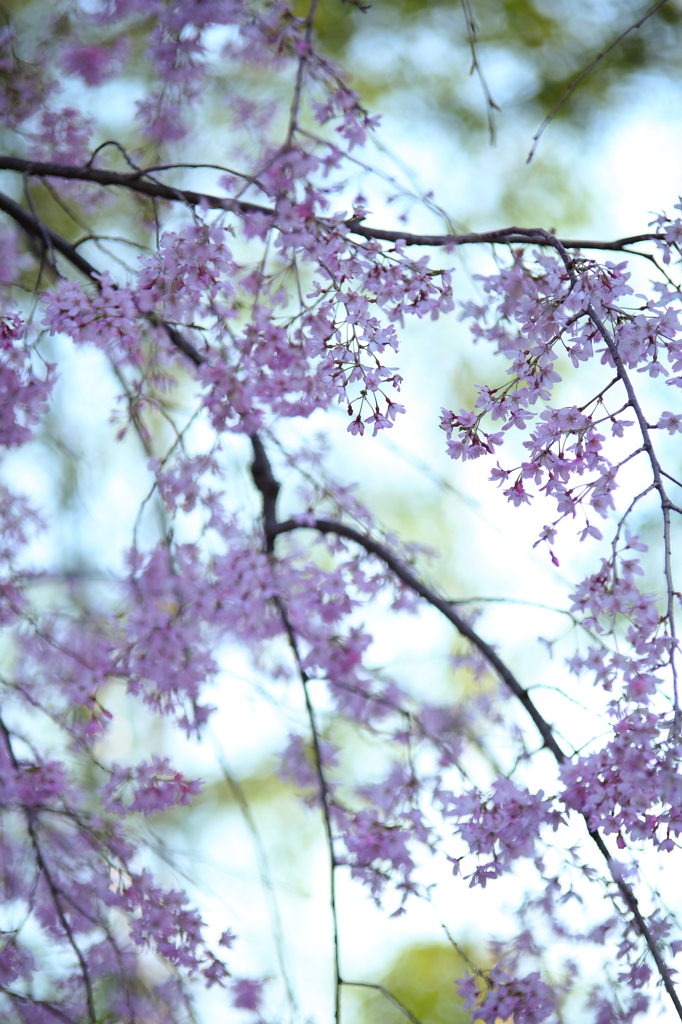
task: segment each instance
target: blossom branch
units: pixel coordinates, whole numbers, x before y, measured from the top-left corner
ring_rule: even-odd
[[[662,469],[653,445],[648,424],[615,340],[594,308],[592,304],[588,304],[587,311],[606,344],[627,393],[629,404],[635,413],[642,438],[642,447],[646,451],[651,467],[655,488],[659,493],[663,522],[664,550],[664,569],[666,582],[667,600],[666,616],[671,638],[671,646],[669,654],[669,662],[672,672],[676,727],[679,729],[679,708],[677,672],[675,656],[677,643],[675,633],[674,604],[674,586],[672,569],[671,510],[681,511],[670,499],[665,488]]]
[[[60,891],[54,880],[45,860],[40,842],[35,827],[32,809],[24,805],[23,809],[28,834],[34,851],[37,867],[44,878],[50,892],[57,916],[69,943],[73,950],[79,965],[85,991],[88,1014],[88,1018],[91,1024],[96,1024],[96,1014],[93,989],[89,970],[82,951],[76,941],[74,933],[62,907]],[[10,733],[3,719],[0,718],[0,728],[9,760],[15,772],[19,767],[12,745]]]
[[[566,756],[557,743],[550,725],[544,720],[527,692],[493,650],[453,609],[451,605],[428,588],[383,546],[343,524],[317,519],[314,527],[320,532],[335,532],[359,543],[367,550],[381,558],[402,581],[440,610],[484,656],[524,706],[541,734],[544,744],[554,755],[558,763],[564,763]],[[251,437],[254,449],[253,477],[264,498],[264,528],[268,550],[272,550],[275,536],[299,527],[300,523],[292,522],[278,524],[276,518],[276,501],[279,485],[275,479],[258,436]],[[459,236],[462,241],[522,241],[550,246],[565,254],[565,261],[570,263],[565,244],[546,232],[514,228],[482,235]],[[637,907],[635,898],[628,886],[617,874],[615,866],[609,859],[608,863],[644,938],[648,945],[673,1001],[677,998],[659,952]],[[85,274],[97,282],[100,277],[94,267],[82,258],[72,245],[51,231],[49,235],[51,244]],[[34,237],[44,238],[44,228],[17,204],[5,197],[1,207]],[[188,344],[171,325],[164,324],[173,343],[198,366],[205,358]],[[628,397],[634,408],[639,408],[633,388],[620,360],[619,376],[629,383]],[[644,435],[644,448],[656,459],[648,433]],[[644,430],[648,429],[640,407],[638,417]],[[657,462],[655,472],[662,487],[660,467]],[[600,839],[600,848],[608,859],[608,852]],[[597,323],[601,333],[608,332]],[[613,340],[610,346],[618,354]]]
[[[177,188],[144,178],[145,171],[122,173],[85,166],[81,167],[30,160],[8,156],[0,156],[0,170],[16,171],[30,176],[49,177],[90,182],[107,187],[121,187],[140,195],[210,209],[218,209],[242,215],[258,213],[273,219],[276,225],[277,213],[276,209],[248,201]],[[351,217],[340,223],[353,234],[369,239],[392,242],[400,241],[409,246],[440,247],[455,247],[474,244],[530,244],[556,248],[551,235],[541,229],[525,229],[514,226],[487,232],[471,232],[463,234],[446,234],[418,233],[369,227],[356,217]],[[629,246],[642,242],[664,240],[665,236],[659,233],[652,232],[622,237],[616,240],[564,239],[559,240],[566,249],[588,249],[610,251],[628,251]],[[19,220],[4,204],[1,208]],[[53,242],[54,247],[67,254]],[[330,222],[329,227],[338,227]]]
[[[529,694],[489,644],[453,609],[451,604],[426,585],[384,545],[355,529],[335,521],[308,517],[301,517],[277,524],[275,534],[279,535],[303,528],[309,528],[323,534],[331,533],[353,541],[384,562],[399,579],[439,611],[478,649],[525,708],[539,731],[545,747],[550,750],[560,765],[568,759],[556,740],[552,727],[540,713]],[[664,986],[682,1021],[682,1005],[676,991],[670,970],[664,962],[656,941],[641,912],[633,890],[623,877],[621,868],[612,857],[601,836],[589,826],[588,815],[582,814],[590,836],[606,861],[609,871],[636,923],[637,927],[653,958]]]
[[[516,696],[529,714],[540,734],[545,747],[550,750],[559,764],[565,763],[567,756],[556,741],[551,727],[538,710],[528,692],[494,650],[453,607],[453,603],[446,600],[425,584],[399,559],[384,545],[354,528],[339,522],[319,518],[309,519],[303,517],[276,524],[275,536],[303,528],[310,528],[324,534],[333,533],[353,541],[378,558],[408,587],[441,612],[471,644],[480,651],[512,693]]]
[[[655,430],[682,433],[682,412],[666,411],[647,422],[635,367],[682,390],[682,293],[664,267],[682,257],[682,218],[661,213],[643,234],[604,240],[558,239],[551,231],[515,226],[461,234],[432,198],[356,157],[379,120],[367,112],[345,73],[319,54],[313,24],[320,0],[306,0],[298,14],[285,2],[156,5],[151,18],[133,16],[139,46],[125,47],[135,8],[142,0],[92,12],[86,0],[73,0],[79,18],[36,41],[11,19],[1,40],[7,60],[0,88],[17,155],[0,156],[0,169],[17,177],[0,201],[1,275],[7,307],[0,317],[0,449],[10,450],[35,438],[57,371],[46,358],[63,350],[41,343],[47,333],[71,339],[75,355],[92,346],[105,355],[125,394],[116,389],[118,437],[137,429],[155,482],[139,506],[128,567],[101,598],[90,586],[34,592],[18,551],[39,516],[4,485],[0,489],[0,619],[18,651],[11,684],[21,715],[47,714],[60,730],[61,760],[45,759],[27,733],[6,732],[4,810],[20,827],[1,832],[5,876],[23,904],[24,919],[0,941],[0,999],[10,1015],[66,1024],[114,1013],[131,1023],[155,1013],[176,1022],[189,1011],[183,981],[228,985],[235,1005],[262,1018],[262,979],[236,978],[205,946],[198,907],[131,869],[143,849],[174,862],[161,840],[133,823],[189,801],[200,782],[186,779],[165,760],[110,766],[100,744],[111,716],[101,695],[113,683],[198,735],[212,709],[201,702],[206,682],[218,678],[225,643],[245,644],[260,665],[274,638],[288,647],[303,734],[291,736],[281,764],[309,796],[312,793],[329,859],[336,1022],[344,984],[382,993],[413,1024],[420,1023],[382,986],[341,976],[340,866],[367,887],[378,906],[389,887],[402,896],[431,897],[414,849],[442,851],[456,873],[477,886],[513,870],[519,857],[534,865],[541,890],[519,905],[517,935],[493,944],[494,967],[458,985],[471,1017],[539,1021],[560,1013],[561,971],[522,975],[533,960],[543,970],[540,931],[561,943],[600,943],[608,933],[626,967],[614,1007],[600,983],[587,999],[599,1020],[631,1019],[648,1004],[651,977],[682,1018],[668,962],[682,947],[657,892],[641,906],[617,851],[681,846],[677,654],[671,572],[671,478]],[[614,722],[603,747],[599,737],[564,736],[554,707],[518,678],[472,625],[462,605],[421,579],[409,547],[375,529],[369,512],[346,487],[320,477],[321,450],[307,444],[287,461],[290,472],[303,473],[305,514],[280,522],[264,427],[344,404],[351,434],[385,429],[401,414],[399,352],[405,318],[436,319],[454,311],[452,268],[458,246],[487,246],[499,273],[482,278],[483,301],[459,302],[474,339],[486,339],[510,365],[505,385],[482,381],[474,410],[442,411],[448,456],[463,460],[494,455],[514,430],[530,426],[514,469],[498,464],[490,475],[516,507],[535,499],[557,501],[537,543],[546,543],[553,563],[558,523],[583,517],[581,539],[605,540],[592,517],[612,520],[596,570],[576,586],[568,616],[594,637],[567,664],[573,674],[593,673]],[[462,664],[491,675],[525,707],[504,710],[485,686],[458,703],[410,693],[371,662],[372,639],[360,611],[381,596],[393,596],[393,609],[434,606],[466,640]],[[134,73],[142,51],[148,73],[130,125],[131,152],[154,153],[144,168],[111,138],[94,104],[79,104],[76,79],[90,87]],[[322,684],[333,712],[374,743],[382,743],[391,766],[379,780],[343,779],[330,767],[341,736],[316,699]],[[182,162],[198,102],[231,83],[221,107],[231,128],[222,165]],[[637,552],[647,547],[632,533],[634,515],[657,493],[663,512],[666,599],[643,591]],[[419,203],[432,231],[403,231],[403,220],[375,224],[366,207],[364,181],[344,213],[359,174],[381,179],[395,198]],[[243,433],[252,441],[251,472],[260,500],[251,529],[236,509],[229,481],[222,479],[228,437]],[[579,934],[561,908],[597,875],[615,909],[615,917]],[[270,929],[287,986],[283,940],[268,864],[243,793],[232,779],[271,897]],[[554,865],[544,832],[578,813],[595,846],[573,847]],[[477,759],[467,771],[482,727],[510,725],[508,765]],[[517,778],[547,748],[559,767],[549,797],[518,784]],[[550,398],[566,358],[586,381],[575,406],[557,409]],[[643,256],[658,268],[651,297],[634,296],[624,257]],[[137,223],[134,239],[108,228],[107,208],[95,205],[114,195]],[[138,973],[146,947],[168,964],[172,989]],[[628,499],[615,497],[626,464],[645,451],[654,475],[627,473]],[[473,0],[462,0],[474,70],[479,72]],[[162,507],[162,532],[141,531],[154,494]],[[215,193],[174,187],[210,171]],[[129,925],[120,949],[109,928],[111,914]],[[676,715],[659,713],[672,678]],[[195,408],[182,430],[189,375]],[[305,544],[276,538],[307,526]],[[315,559],[315,544],[327,536],[329,559]],[[623,381],[625,397],[612,405],[610,387]],[[574,250],[603,250],[601,265]],[[219,944],[229,948],[236,937],[228,927]],[[31,943],[35,921],[47,943]]]
[[[682,1004],[676,990],[670,970],[663,959],[658,945],[639,907],[638,901],[631,886],[623,879],[621,867],[611,856],[600,834],[588,827],[590,836],[602,854],[609,868],[611,875],[636,923],[638,929],[645,941],[655,963],[660,977],[681,1021],[682,1019]]]
[[[682,512],[670,499],[664,485],[662,469],[651,440],[650,429],[614,336],[608,329],[590,301],[584,308],[606,345],[618,375],[624,386],[630,406],[635,414],[642,439],[642,446],[649,459],[655,487],[659,494],[663,521],[664,563],[667,597],[666,615],[671,643],[669,654],[669,663],[672,672],[676,730],[680,727],[680,715],[677,672],[675,656],[677,643],[675,632],[674,605],[675,594],[672,569],[671,510]],[[578,278],[573,261],[560,239],[553,238],[554,245],[568,273],[572,288],[578,284]],[[548,233],[548,240],[553,237]]]
[[[0,210],[8,214],[28,235],[59,252],[77,269],[100,287],[101,283],[101,272],[78,252],[77,248],[57,233],[45,226],[37,217],[30,214],[19,204],[4,194],[0,192]],[[142,314],[151,324],[163,327],[173,345],[193,362],[197,367],[205,362],[205,357],[171,324],[152,313]]]

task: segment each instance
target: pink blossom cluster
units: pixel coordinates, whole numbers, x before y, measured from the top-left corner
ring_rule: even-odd
[[[91,814],[86,808],[86,796],[65,765],[57,762],[30,762],[16,758],[15,747],[27,741],[4,726],[1,747],[3,807],[25,821],[25,827],[4,830],[0,846],[5,894],[33,918],[46,937],[80,951],[81,968],[70,978],[63,995],[63,1012],[86,1017],[97,985],[114,974],[131,980],[137,968],[133,945],[152,946],[169,961],[201,973],[209,984],[226,978],[225,965],[205,948],[201,920],[183,892],[156,887],[147,873],[131,873],[128,866],[136,849],[115,823]],[[151,766],[139,766],[133,775],[137,785],[135,808],[113,807],[115,787],[124,783],[124,773],[115,767],[109,793],[111,808],[124,815],[137,808],[149,813],[155,788],[162,797],[155,799],[156,810],[177,803],[176,794],[167,791],[181,779],[161,760]],[[50,983],[38,952],[25,943],[20,928],[5,934],[0,960],[0,985],[31,979],[40,969],[44,983]],[[120,992],[126,1015],[142,1012],[146,997],[143,992],[139,1001],[126,983]],[[129,939],[111,929],[110,912],[115,909],[128,915]],[[184,790],[197,788],[188,782]]]
[[[485,796],[475,789],[458,795],[442,792],[437,795],[445,820],[458,819],[456,833],[462,838],[470,853],[476,856],[477,864],[470,877],[470,886],[486,886],[487,882],[509,871],[514,861],[521,857],[534,857],[541,830],[549,825],[555,832],[565,819],[553,806],[553,800],[545,798],[543,791],[533,794],[504,776],[494,782],[489,795]],[[453,860],[455,874],[461,870],[459,860]]]
[[[53,367],[48,364],[40,376],[36,371],[30,349],[25,343],[25,326],[21,316],[16,313],[0,316],[0,386],[3,398],[0,414],[0,445],[7,448],[23,444],[32,437],[32,427],[46,409],[54,378]]]
[[[459,415],[444,409],[441,424],[448,439],[448,453],[454,458],[475,458],[495,452],[511,429],[529,430],[526,461],[509,470],[498,465],[492,472],[492,479],[508,485],[503,493],[516,506],[530,502],[533,496],[529,483],[555,500],[560,519],[580,513],[584,519],[583,536],[600,534],[589,519],[590,509],[604,519],[613,511],[618,466],[613,466],[604,453],[605,431],[619,439],[635,421],[622,415],[631,403],[614,412],[608,412],[601,393],[582,407],[555,408],[545,405],[561,377],[557,368],[560,353],[566,353],[575,368],[598,355],[605,366],[614,367],[613,357],[588,309],[608,324],[624,366],[677,385],[678,377],[670,377],[666,362],[675,374],[682,365],[682,338],[678,308],[671,292],[647,299],[640,312],[633,313],[623,304],[633,295],[626,263],[601,265],[576,257],[567,269],[560,258],[534,253],[535,266],[526,264],[520,251],[511,266],[481,282],[489,301],[484,305],[469,301],[463,304],[462,318],[472,319],[472,337],[493,343],[496,352],[508,361],[508,382],[497,387],[482,384],[474,412],[462,410]],[[675,430],[673,413],[664,413],[657,426]],[[496,433],[485,430],[482,424],[488,418],[501,424]]]
[[[144,762],[132,768],[111,764],[111,777],[101,791],[103,807],[121,817],[136,811],[146,815],[157,814],[171,807],[190,802],[192,796],[200,791],[200,783],[195,780],[189,780],[171,767],[168,759],[154,756],[149,764]],[[130,792],[131,799],[126,800],[123,795]]]
[[[584,814],[593,829],[601,828],[605,834],[616,834],[618,847],[624,849],[626,835],[636,840],[647,840],[666,852],[675,849],[675,839],[682,830],[680,807],[682,792],[678,770],[680,757],[677,741],[671,738],[669,725],[649,710],[635,709],[615,722],[613,739],[597,752],[581,756],[561,768],[561,775],[564,788],[562,798],[567,806]]]
[[[131,938],[138,946],[147,947],[152,944],[164,958],[173,964],[180,965],[192,971],[201,970],[210,984],[222,981],[227,975],[226,969],[213,955],[207,954],[203,946],[202,931],[202,922],[196,910],[189,907],[186,894],[178,890],[164,890],[154,884],[148,872],[131,876],[129,884],[125,884],[117,898],[116,903],[133,914]]]
[[[550,989],[536,972],[521,978],[509,978],[504,968],[496,967],[491,970],[489,978],[490,989],[480,998],[478,983],[475,977],[471,975],[466,976],[458,982],[458,991],[465,999],[465,1008],[472,1010],[472,1019],[484,1021],[488,1024],[494,1024],[498,1021],[512,1019],[519,1024],[539,1024],[550,1016],[554,1009],[554,1001]]]
[[[131,605],[120,649],[115,659],[116,669],[126,680],[129,692],[138,695],[151,707],[167,714],[176,713],[182,726],[191,732],[205,722],[211,709],[199,703],[202,686],[216,675],[217,667],[204,633],[204,626],[215,612],[216,597],[210,590],[202,566],[196,563],[197,552],[191,545],[184,546],[175,552],[172,562],[165,546],[159,545],[146,561],[133,553],[131,557],[132,572],[128,582]]]

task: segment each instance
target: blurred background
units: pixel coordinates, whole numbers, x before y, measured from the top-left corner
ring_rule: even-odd
[[[371,113],[382,113],[381,130],[357,159],[379,168],[384,178],[368,178],[359,165],[357,185],[367,197],[371,224],[415,230],[486,230],[513,224],[551,228],[564,237],[609,238],[646,231],[652,212],[671,211],[682,189],[682,2],[669,0],[607,55],[561,105],[527,163],[535,133],[581,71],[647,10],[635,0],[377,0],[365,11],[343,0],[321,0],[316,22],[322,48],[346,70]],[[306,730],[301,706],[284,685],[278,690],[241,649],[225,644],[220,679],[207,698],[218,707],[202,744],[186,742],[112,686],[106,701],[117,721],[98,753],[104,759],[127,763],[156,752],[205,784],[193,807],[140,824],[156,871],[196,900],[215,940],[229,926],[241,937],[229,959],[236,973],[271,976],[270,1016],[329,1020],[332,987],[326,853],[320,819],[274,771],[288,732]],[[559,569],[532,543],[551,513],[537,501],[531,509],[513,510],[488,481],[488,465],[451,463],[438,424],[440,408],[471,407],[476,384],[502,372],[490,352],[475,347],[456,314],[445,320],[407,325],[399,356],[407,415],[375,441],[349,437],[344,409],[279,426],[277,436],[285,453],[324,431],[335,477],[358,484],[358,494],[388,528],[434,549],[422,572],[452,597],[482,599],[479,629],[501,651],[571,743],[587,742],[603,729],[592,695],[567,676],[562,659],[575,648],[575,633],[559,610],[599,550],[566,537],[558,547]],[[121,571],[140,505],[152,484],[145,453],[134,435],[115,442],[116,426],[101,411],[115,407],[120,386],[103,356],[58,338],[43,340],[43,351],[61,367],[56,400],[34,445],[4,460],[2,479],[32,497],[52,524],[30,551],[32,561],[83,585],[83,601],[103,592]],[[386,988],[425,1024],[457,1024],[464,1019],[452,979],[463,974],[465,956],[488,965],[487,937],[510,930],[507,908],[525,879],[516,876],[475,892],[450,877],[446,865],[423,864],[424,877],[438,883],[433,903],[419,902],[402,918],[389,918],[343,875],[338,881],[343,975]],[[443,701],[464,702],[482,683],[452,663],[458,641],[434,613],[395,617],[386,606],[368,612],[367,624],[374,633],[373,664],[409,691]],[[87,91],[65,75],[62,94],[96,116],[99,134],[137,149],[131,116],[145,83],[143,60],[133,75]],[[237,143],[248,151],[247,129],[235,129],[225,108],[231,73],[221,67],[216,36],[215,82],[183,147],[206,162],[227,163]],[[395,1024],[402,1014],[380,991],[358,987],[343,990],[347,1024]],[[259,512],[248,474],[249,443],[236,435],[220,456],[232,503]],[[149,241],[149,225],[137,223],[121,197],[85,218],[102,233]],[[475,275],[495,269],[489,253],[464,251],[454,254],[456,299],[479,295]],[[50,0],[11,0],[2,6],[29,39],[39,39]],[[346,771],[380,777],[383,755],[370,742],[348,734]],[[35,186],[35,206],[50,225],[74,241],[84,234],[44,187]],[[179,421],[192,415],[192,384],[181,379],[171,401]],[[100,267],[135,258],[112,242],[105,251],[83,249]],[[197,994],[199,1020],[209,1020],[225,1007],[220,993]],[[198,170],[169,179],[188,187],[215,189],[216,175]],[[147,416],[153,451],[165,451],[169,438],[162,417]],[[640,528],[656,548],[657,524],[653,507],[641,509]],[[567,365],[556,404],[573,402],[576,381]],[[502,732],[487,741],[502,765],[512,746]],[[253,69],[253,95],[291,84],[263,79]],[[207,428],[199,422],[189,436],[196,451],[208,442]],[[540,757],[534,788],[554,772]],[[645,288],[650,267],[633,265],[636,280]],[[483,780],[491,766],[483,752],[475,769]],[[149,543],[156,528],[151,514],[142,526]],[[6,190],[18,195],[14,178],[1,174]],[[59,600],[59,583],[38,598]],[[296,509],[295,498],[284,491],[283,509]],[[20,151],[7,132],[5,152]],[[673,473],[681,459],[669,445]],[[565,1020],[578,1020],[569,1001]],[[668,883],[654,872],[652,887]],[[585,696],[593,711],[575,704]],[[272,456],[282,473],[281,451]],[[658,587],[654,560],[651,587]]]

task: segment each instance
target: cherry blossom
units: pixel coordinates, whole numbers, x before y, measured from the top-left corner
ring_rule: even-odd
[[[7,641],[0,678],[0,882],[11,919],[0,935],[0,1013],[28,1024],[189,1020],[197,990],[215,987],[225,1006],[256,1021],[279,1020],[282,991],[298,1016],[281,949],[278,979],[239,965],[247,941],[224,907],[216,927],[178,871],[171,882],[155,825],[191,808],[203,785],[170,750],[111,754],[124,707],[164,725],[165,734],[205,748],[218,701],[230,704],[226,651],[239,650],[260,680],[253,694],[283,725],[272,771],[317,827],[328,862],[330,989],[339,1024],[343,985],[374,983],[346,974],[340,877],[360,886],[378,911],[400,918],[419,902],[433,906],[440,875],[473,888],[515,886],[513,929],[490,937],[490,956],[456,983],[471,1020],[559,1021],[565,997],[599,1023],[633,1021],[651,1006],[682,1012],[672,960],[682,949],[678,925],[644,875],[652,857],[670,862],[680,847],[679,585],[675,578],[676,435],[681,432],[680,209],[657,215],[649,233],[615,241],[571,242],[544,228],[505,228],[470,234],[420,234],[381,225],[372,208],[388,180],[371,167],[380,120],[317,39],[315,0],[306,13],[277,0],[71,0],[34,33],[12,15],[0,31],[0,102],[8,140],[0,168],[19,183],[1,198],[0,443],[9,460],[38,450],[61,406],[59,375],[95,357],[118,397],[100,420],[139,452],[140,511],[124,545],[112,540],[107,571],[95,579],[41,559],[57,515],[4,479],[0,488],[0,621]],[[563,571],[570,636],[566,668],[543,668],[544,684],[573,701],[572,683],[593,701],[601,728],[578,741],[530,686],[527,652],[517,657],[486,637],[485,602],[441,593],[422,566],[434,553],[394,535],[328,467],[336,457],[325,442],[291,442],[341,412],[357,453],[412,412],[402,392],[408,317],[424,326],[455,313],[476,345],[491,347],[494,369],[456,409],[429,409],[443,439],[436,457],[499,488],[514,521],[538,515],[538,550],[551,572]],[[462,693],[438,699],[414,676],[379,664],[376,615],[411,616],[429,605],[459,635],[449,662]],[[467,245],[494,257],[471,288],[460,271],[454,250]],[[114,140],[104,108],[124,77],[134,88],[119,90],[128,128]],[[198,144],[218,108],[222,133],[207,164]],[[641,295],[632,263],[641,247],[653,279]],[[578,571],[562,552],[576,535],[587,566]],[[417,212],[438,212],[431,197],[409,194]],[[239,802],[252,835],[259,836],[245,797]],[[599,918],[590,892],[607,901],[608,916]]]

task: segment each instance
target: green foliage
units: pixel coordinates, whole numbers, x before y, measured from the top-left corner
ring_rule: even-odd
[[[454,982],[466,972],[465,960],[451,947],[436,943],[409,946],[395,958],[380,982],[390,994],[424,1024],[470,1024],[470,1015],[462,1009],[462,1003]],[[353,1001],[355,1006],[355,1024],[406,1024],[408,1018],[379,991],[361,989]]]

